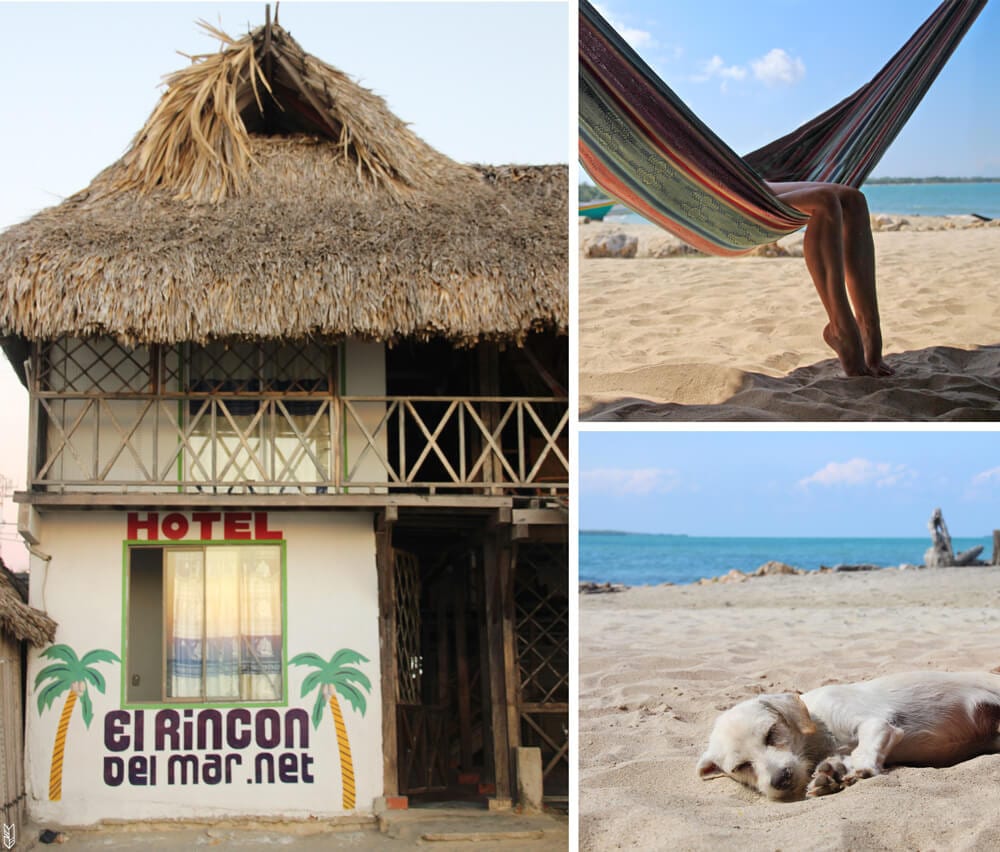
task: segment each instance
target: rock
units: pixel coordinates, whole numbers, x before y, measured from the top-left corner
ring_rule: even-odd
[[[718,578],[717,577],[717,582],[724,583],[744,582],[751,576],[737,569],[731,569],[728,573]]]
[[[638,248],[638,238],[622,233],[616,233],[598,238],[586,248],[586,256],[590,258],[635,258]]]
[[[882,566],[864,563],[866,564],[839,564],[833,567],[833,572],[856,572],[875,571],[882,570]]]
[[[786,248],[777,242],[767,244],[758,246],[749,252],[748,256],[753,257],[766,257],[770,258],[779,257],[788,257],[789,253]]]
[[[770,561],[756,568],[752,575],[756,577],[774,575],[796,575],[804,572],[788,564],[777,561]]]
[[[897,231],[910,224],[908,220],[902,217],[891,216],[882,214],[871,216],[871,229],[874,231]]]
[[[579,584],[579,592],[583,594],[614,593],[621,592],[629,587],[621,584],[612,584],[608,582],[602,584],[591,582],[583,582]]]
[[[702,254],[701,252],[680,240],[673,238],[664,241],[662,245],[651,255],[658,259],[673,257],[690,256],[698,256]]]

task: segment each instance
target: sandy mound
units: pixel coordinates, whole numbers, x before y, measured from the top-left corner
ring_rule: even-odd
[[[670,238],[651,225],[616,226],[640,240],[636,259],[580,259],[580,409],[584,419],[705,420],[1000,420],[1000,304],[992,290],[1000,272],[1000,227],[959,220],[931,219],[875,234],[880,302],[887,360],[898,372],[892,379],[846,379],[819,335],[826,319],[802,259],[794,256],[796,236],[787,239],[791,256],[771,258],[662,257]],[[581,254],[594,237],[610,225],[581,229]]]

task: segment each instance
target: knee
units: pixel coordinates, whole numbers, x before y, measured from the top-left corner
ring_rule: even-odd
[[[838,187],[838,198],[844,213],[845,217],[850,217],[855,219],[869,216],[869,211],[865,195],[859,190],[852,187],[845,187]]]
[[[821,217],[828,222],[839,225],[842,219],[842,214],[844,210],[844,205],[841,199],[840,187],[835,189],[831,186],[813,194],[813,206],[812,215]]]

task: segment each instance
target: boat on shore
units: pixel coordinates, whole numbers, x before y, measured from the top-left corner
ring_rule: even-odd
[[[591,201],[586,202],[579,204],[579,215],[591,220],[601,221],[614,206],[617,202],[607,199],[596,199]]]

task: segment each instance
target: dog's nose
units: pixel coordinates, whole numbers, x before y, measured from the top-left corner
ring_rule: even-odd
[[[786,767],[772,775],[771,781],[771,785],[774,789],[784,791],[791,788],[793,781],[793,775],[792,770]]]

